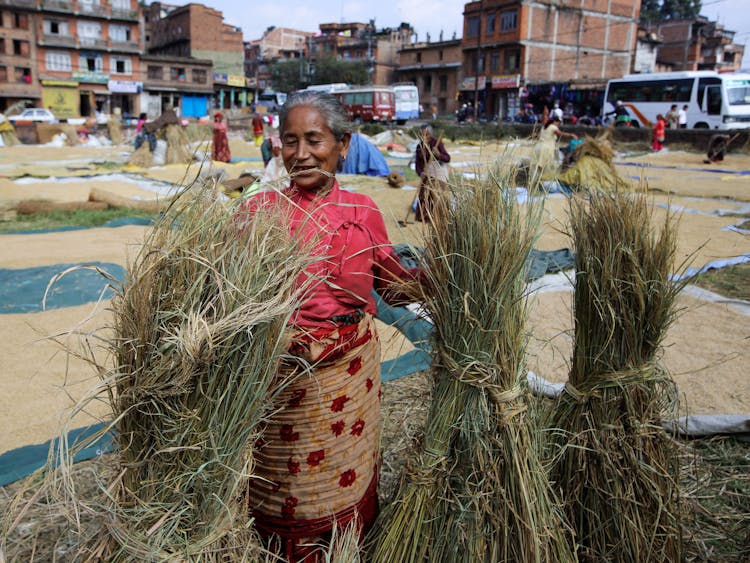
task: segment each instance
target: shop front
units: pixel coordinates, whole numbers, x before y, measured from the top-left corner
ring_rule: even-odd
[[[460,83],[458,99],[458,117],[459,121],[474,119],[475,112],[474,108],[477,107],[476,114],[479,118],[485,117],[485,111],[487,99],[487,78],[484,74],[477,77],[464,77]]]
[[[220,109],[239,109],[248,106],[253,99],[248,80],[246,77],[238,75],[230,75],[219,73],[214,73],[214,86],[215,106]]]
[[[108,90],[110,94],[110,105],[108,113],[121,116],[126,119],[136,117],[140,111],[138,104],[138,95],[143,89],[143,83],[135,81],[108,80]]]
[[[496,75],[491,77],[487,106],[489,115],[499,120],[509,118],[513,118],[518,112],[520,108],[519,88],[520,84],[520,74],[513,74],[511,75]]]
[[[109,80],[109,75],[97,72],[74,72],[72,78],[79,83],[78,89],[79,99],[79,115],[83,117],[94,116],[96,112],[104,113],[108,113],[110,93],[107,87]]]

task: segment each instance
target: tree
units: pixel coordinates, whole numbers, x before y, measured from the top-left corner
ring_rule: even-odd
[[[286,60],[272,63],[270,67],[271,73],[271,81],[274,90],[285,92],[292,92],[300,89],[304,87],[303,81],[300,77],[301,73],[299,60]]]
[[[681,9],[680,4],[680,0],[663,0],[660,10],[660,19],[663,20],[675,19],[680,17]]]
[[[685,18],[694,18],[700,14],[701,8],[701,0],[678,0],[678,9],[680,17]]]
[[[642,0],[640,14],[640,21],[643,23],[649,23],[658,21],[661,19],[660,14],[660,4],[659,0]]]
[[[313,82],[319,84],[336,83],[345,82],[351,84],[367,84],[369,76],[366,61],[346,61],[340,60],[334,57],[319,58],[315,62],[315,66]]]

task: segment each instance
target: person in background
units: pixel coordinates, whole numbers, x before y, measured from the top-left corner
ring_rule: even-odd
[[[280,112],[281,156],[291,181],[286,189],[261,192],[246,201],[236,218],[240,229],[261,209],[278,209],[286,219],[291,233],[313,243],[312,255],[323,259],[313,261],[299,280],[310,284],[288,327],[290,345],[279,376],[299,375],[284,391],[253,451],[254,466],[245,497],[257,530],[266,538],[267,547],[286,561],[312,563],[325,561],[321,550],[329,540],[335,523],[339,534],[356,520],[362,536],[373,524],[379,510],[377,494],[380,426],[380,347],[375,321],[374,288],[389,304],[405,304],[397,286],[402,280],[421,281],[420,271],[404,269],[391,246],[382,215],[371,197],[341,189],[335,175],[340,162],[348,153],[351,132],[344,108],[334,96],[316,91],[303,91],[290,95]]]
[[[136,130],[135,128],[136,135],[140,134],[147,119],[147,114],[145,113],[140,113],[136,125]]]
[[[678,107],[676,104],[672,104],[669,111],[664,118],[668,128],[673,129],[677,129],[679,126],[679,116]]]
[[[687,128],[687,122],[688,120],[687,115],[688,105],[683,105],[683,107],[679,110],[678,115],[678,120],[679,128],[683,129]]]
[[[262,117],[259,113],[255,113],[252,119],[252,125],[254,141],[256,146],[260,146],[263,144],[264,136],[264,122]]]
[[[228,127],[221,112],[217,112],[214,117],[213,132],[212,160],[224,162],[228,162],[232,159],[227,136]]]
[[[662,150],[665,139],[666,122],[664,117],[662,114],[658,114],[655,122],[653,128],[653,133],[652,150],[657,151]]]
[[[557,147],[557,141],[565,138],[569,138],[573,140],[577,140],[577,135],[570,133],[561,131],[560,126],[561,125],[557,114],[552,113],[549,120],[543,127],[532,153],[532,161],[539,170],[542,176],[548,176],[555,173],[558,167],[559,162],[559,151]]]
[[[430,221],[430,215],[432,207],[432,202],[437,193],[446,189],[448,180],[448,170],[447,165],[451,158],[441,139],[435,138],[432,127],[428,124],[422,124],[420,128],[420,137],[415,156],[415,170],[421,181],[417,199],[417,206],[415,210],[415,217],[417,221]]]
[[[138,150],[143,143],[147,141],[152,154],[155,150],[157,141],[155,132],[151,131],[146,127],[147,117],[147,113],[141,113],[136,124],[136,135],[134,141],[134,149]]]
[[[558,102],[556,101],[554,104],[553,109],[550,115],[552,116],[556,116],[557,117],[557,121],[559,121],[559,125],[562,125],[564,120],[563,115],[564,115],[563,111],[560,107]]]
[[[286,176],[286,171],[281,154],[282,144],[280,137],[275,135],[265,140],[269,143],[271,150],[271,156],[265,164],[265,169],[261,181],[263,183],[273,183]]]

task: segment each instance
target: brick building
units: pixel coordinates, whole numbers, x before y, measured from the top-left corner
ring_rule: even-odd
[[[515,113],[522,102],[527,101],[539,108],[560,99],[562,105],[590,106],[593,112],[600,101],[600,94],[608,79],[629,73],[636,40],[640,2],[623,0],[577,0],[570,2],[555,0],[483,0],[467,3],[464,8],[463,65],[464,73],[460,88],[461,101],[477,102],[487,115],[509,116]]]
[[[178,108],[182,117],[203,117],[211,111],[213,96],[213,64],[211,60],[186,57],[142,55],[141,64],[145,71],[145,75],[141,100],[141,111],[145,112],[152,119],[158,117],[165,109]]]
[[[735,32],[726,30],[723,26],[702,16],[694,18],[671,20],[653,23],[646,26],[646,30],[659,36],[662,41],[657,53],[657,63],[674,71],[692,70],[711,70],[736,71],[740,69],[744,51],[744,45],[734,43]]]
[[[314,33],[287,28],[269,27],[260,39],[250,41],[245,43],[245,76],[248,77],[251,88],[256,88],[261,91],[271,87],[271,81],[270,64],[278,61],[306,59],[312,44],[311,40]],[[303,72],[307,72],[305,60],[303,64]]]
[[[29,1],[25,2],[16,0],[12,2],[5,0],[0,2],[0,112],[4,111],[9,106],[17,102],[25,100],[32,100],[35,105],[40,105],[41,92],[38,80],[37,65],[33,63],[37,60],[34,28],[33,24],[36,7],[36,1]]]
[[[439,115],[451,114],[455,112],[462,58],[461,39],[455,39],[447,41],[427,42],[415,43],[400,50],[399,55],[399,68],[397,76],[399,81],[411,82],[417,85],[419,92],[420,102],[425,112],[432,113],[434,108]]]
[[[93,115],[95,111],[100,112],[127,115],[137,112],[137,93],[141,87],[139,56],[142,46],[139,5],[137,0],[114,0],[104,3],[99,0],[6,0],[0,3],[3,19],[2,35],[3,51],[1,66],[5,67],[5,78],[10,84],[0,90],[6,104],[13,99],[30,99],[35,104],[52,109],[56,116],[62,118]],[[4,77],[0,69],[0,81]]]
[[[349,23],[327,23],[319,25],[320,33],[312,38],[312,58],[331,56],[344,60],[367,62],[371,83],[377,85],[389,85],[393,83],[399,63],[399,50],[408,45],[414,30],[408,23],[402,23],[398,28],[385,28],[377,30],[373,20],[366,24],[357,22]]]
[[[244,72],[244,47],[241,29],[224,23],[222,12],[198,3],[176,6],[153,1],[145,10],[146,50],[149,56],[189,58],[212,61],[213,69],[214,106],[225,109],[244,107],[250,103],[249,89]]]

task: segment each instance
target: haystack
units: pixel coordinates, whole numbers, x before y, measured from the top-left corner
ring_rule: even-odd
[[[153,162],[153,156],[147,142],[144,142],[139,148],[132,153],[128,160],[129,165],[145,168],[152,166]]]
[[[166,164],[187,164],[193,161],[193,154],[189,147],[189,142],[182,126],[178,124],[170,124],[165,127],[165,135],[167,143]]]
[[[119,120],[115,119],[111,119],[107,121],[107,125],[109,136],[113,144],[120,145],[124,143],[124,138],[120,124]]]
[[[7,121],[2,121],[0,124],[0,137],[2,141],[3,146],[12,146],[17,145],[21,143],[16,134],[15,129],[11,123]]]
[[[553,477],[566,502],[566,511],[575,531],[579,557],[588,561],[630,562],[635,561],[666,562],[681,561],[681,533],[678,509],[678,461],[674,444],[661,428],[662,417],[673,418],[676,394],[672,380],[659,364],[661,345],[667,330],[675,316],[675,300],[681,286],[672,282],[677,235],[674,215],[668,214],[662,226],[657,225],[645,196],[623,192],[605,193],[594,190],[587,201],[577,196],[571,200],[570,219],[576,259],[574,310],[575,324],[573,359],[568,383],[555,408],[550,427],[556,429]]]
[[[100,391],[92,400],[109,400],[119,447],[113,461],[116,465],[113,482],[101,484],[105,500],[82,503],[76,496],[74,484],[68,480],[73,451],[64,453],[59,469],[47,468],[49,479],[57,479],[61,486],[46,488],[67,495],[71,526],[78,527],[80,543],[67,553],[75,560],[124,561],[258,561],[265,556],[240,496],[253,469],[252,446],[279,392],[290,382],[277,377],[277,366],[287,346],[285,326],[298,301],[297,277],[307,264],[304,245],[292,239],[281,217],[262,212],[240,225],[236,218],[237,209],[207,196],[204,186],[195,186],[177,199],[153,229],[136,258],[130,264],[127,278],[111,302],[114,320],[111,332],[93,336],[90,345],[102,339],[114,360],[112,368],[92,361],[103,379]],[[101,527],[87,530],[79,526],[81,510]]]
[[[610,132],[607,130],[595,138],[587,136],[582,143],[575,148],[566,158],[561,169],[556,175],[557,180],[573,189],[603,189],[608,190],[623,189],[629,187],[629,183],[619,175],[613,163],[615,155],[609,138]]]
[[[425,253],[426,288],[418,288],[413,296],[422,303],[434,324],[435,384],[421,451],[405,471],[396,498],[382,513],[375,536],[374,562],[471,561],[565,562],[573,560],[565,524],[540,459],[539,433],[527,409],[527,392],[521,384],[525,377],[526,318],[525,283],[526,267],[539,220],[539,209],[532,206],[521,208],[508,190],[510,178],[495,172],[474,183],[453,188],[452,199],[440,196],[435,202]]]

